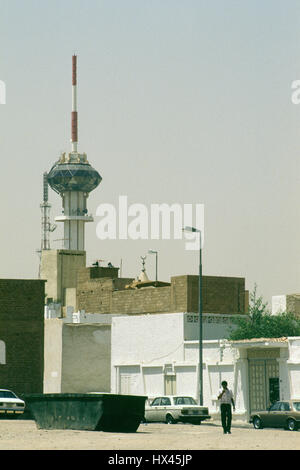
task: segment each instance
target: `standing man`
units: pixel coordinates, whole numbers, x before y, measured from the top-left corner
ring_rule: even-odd
[[[232,391],[227,388],[227,384],[228,385],[226,381],[222,381],[222,387],[219,392],[218,399],[219,401],[220,399],[221,417],[222,425],[224,434],[231,434],[231,425],[232,417],[231,404],[233,407],[234,412],[235,410],[235,405],[233,397]]]

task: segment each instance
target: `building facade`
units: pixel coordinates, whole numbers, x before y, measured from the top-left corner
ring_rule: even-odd
[[[179,314],[182,334],[185,340],[196,340],[199,328],[198,323],[198,315],[192,314],[198,310],[198,276],[173,276],[170,283],[145,280],[140,282],[130,278],[118,278],[118,268],[94,266],[88,268],[78,267],[76,290],[77,294],[76,311],[72,305],[61,307],[59,303],[47,305],[45,311],[45,360],[44,393],[65,392],[111,391],[113,387],[111,380],[111,354],[114,355],[119,346],[111,343],[111,324],[115,318],[130,318],[134,327],[136,314],[143,318],[164,316],[175,321]],[[232,316],[246,313],[247,295],[244,278],[235,278],[203,276],[203,307],[205,311],[204,317],[206,321],[205,334],[206,339],[223,338],[231,323]],[[53,254],[50,250],[49,255],[57,267],[57,261],[64,263],[64,258],[68,253],[65,249]],[[143,342],[144,328],[140,326],[137,332]],[[172,341],[172,336],[165,339],[167,345]],[[74,252],[70,252],[70,259],[73,259]],[[131,348],[125,341],[124,348]],[[60,301],[56,296],[52,300]],[[180,312],[192,312],[186,315]],[[64,290],[68,292],[69,287]]]
[[[236,342],[224,340],[230,327],[229,318],[210,314],[203,317],[203,385],[204,405],[208,406],[211,416],[219,419],[219,407],[217,396],[222,380],[226,380],[233,392],[236,404],[234,419],[248,421],[250,413],[256,410],[266,409],[272,402],[279,399],[300,398],[300,338],[261,339]],[[197,336],[197,321],[193,327],[193,315],[185,313],[153,316],[115,317],[112,321],[112,351],[111,384],[113,393],[129,393],[148,396],[150,398],[167,394],[180,394],[193,396],[196,400],[199,396],[199,342]]]
[[[0,279],[0,388],[4,388],[11,389],[21,395],[27,393],[41,393],[43,389],[44,347],[44,305],[45,285],[44,281],[34,280]]]

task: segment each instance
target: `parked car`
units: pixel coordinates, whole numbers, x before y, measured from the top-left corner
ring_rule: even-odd
[[[207,407],[197,405],[197,404],[193,397],[187,396],[163,396],[154,398],[151,404],[146,404],[145,409],[145,422],[165,422],[169,424],[173,424],[179,421],[184,422],[188,422],[194,424],[201,424],[202,421],[210,418]]]
[[[258,411],[254,413],[250,416],[250,423],[253,423],[254,429],[260,429],[264,427],[274,427],[285,428],[291,431],[296,431],[300,424],[300,400],[289,400],[285,401],[278,401],[273,404],[267,411]]]
[[[19,415],[24,413],[25,406],[25,402],[16,396],[12,391],[4,389],[0,389],[0,416],[6,416],[11,415],[9,416]]]

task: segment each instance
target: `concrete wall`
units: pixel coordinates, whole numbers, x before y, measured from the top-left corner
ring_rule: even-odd
[[[184,341],[184,313],[178,314],[170,314],[127,317],[115,317],[112,322],[112,393],[125,393],[122,389],[122,380],[127,377],[131,383],[128,387],[128,392],[154,397],[165,393],[165,379],[168,374],[176,375],[176,394],[182,394],[192,396],[197,400],[199,395],[198,384],[198,361],[199,356],[198,341]],[[235,373],[235,358],[229,345],[222,340],[204,340],[203,360],[204,364],[204,402],[214,414],[218,414],[217,396],[221,381],[225,379],[236,388],[241,388],[241,377]],[[238,405],[243,415],[245,405],[241,394],[239,394]]]
[[[287,362],[287,383],[289,384],[289,388],[288,393],[289,391],[291,397],[296,399],[300,399],[300,337],[290,337],[289,340],[289,356]]]
[[[112,320],[112,365],[129,364],[147,364],[153,366],[162,364],[161,357],[164,357],[164,363],[170,360],[183,360],[183,313],[178,314],[149,315],[126,317],[114,317]]]
[[[176,375],[176,394],[187,394],[198,398],[198,392],[198,341],[190,340],[194,335],[192,327],[187,321],[192,315],[181,313],[173,313],[173,314],[120,317],[113,318],[112,323],[112,393],[121,393],[121,377],[131,374],[127,367],[133,367],[135,393],[155,396],[155,393],[165,394],[165,375],[171,372]],[[224,340],[204,340],[205,384],[206,403],[211,408],[215,408],[216,395],[220,385],[220,377],[233,381],[234,365],[233,356],[229,347],[223,346]],[[210,330],[206,331],[204,325],[204,339],[207,335],[213,335]],[[223,328],[227,328],[227,322],[224,322]],[[217,329],[216,334],[222,333]]]
[[[35,280],[12,280],[0,279],[0,341],[2,345],[2,361],[0,361],[0,380],[1,388],[6,388],[11,389],[18,394],[29,393],[41,393],[43,388],[44,346],[44,294],[45,290],[43,281]],[[3,363],[3,356],[6,361]]]
[[[44,376],[44,393],[61,393],[61,383],[62,361],[62,332],[63,322],[59,319],[50,319],[45,321],[45,332],[44,355],[45,359]]]
[[[85,267],[86,263],[86,251],[56,250],[43,250],[41,257],[41,268],[40,273],[41,279],[47,280],[46,287],[46,297],[53,299],[53,303],[61,303],[64,307],[66,304],[66,288],[77,288],[77,274],[80,268]],[[76,309],[76,305],[73,307]]]
[[[110,325],[92,324],[94,325],[82,324],[65,324],[63,328],[63,344],[62,367],[62,393],[84,393],[93,391],[106,392],[110,392],[110,372],[111,350],[111,329]]]
[[[92,391],[110,392],[111,331],[111,327],[107,318],[107,324],[77,324],[67,323],[62,319],[45,320],[45,363],[44,386],[44,393],[84,393]]]
[[[228,338],[231,331],[237,327],[232,323],[232,319],[237,316],[225,314],[208,314],[204,313],[202,316],[203,339],[207,340],[211,340]],[[184,315],[184,341],[199,340],[199,315],[190,313]]]

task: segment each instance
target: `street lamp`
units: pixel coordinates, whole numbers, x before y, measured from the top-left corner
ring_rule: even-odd
[[[156,256],[156,282],[158,279],[158,252],[154,250],[150,249],[148,251],[149,254],[155,254]]]
[[[203,334],[202,301],[202,235],[201,231],[193,227],[185,226],[182,231],[191,232],[195,232],[199,233],[200,238],[199,257],[199,279],[198,284],[199,288],[198,297],[198,302],[199,324],[199,403],[201,407],[203,404]]]

